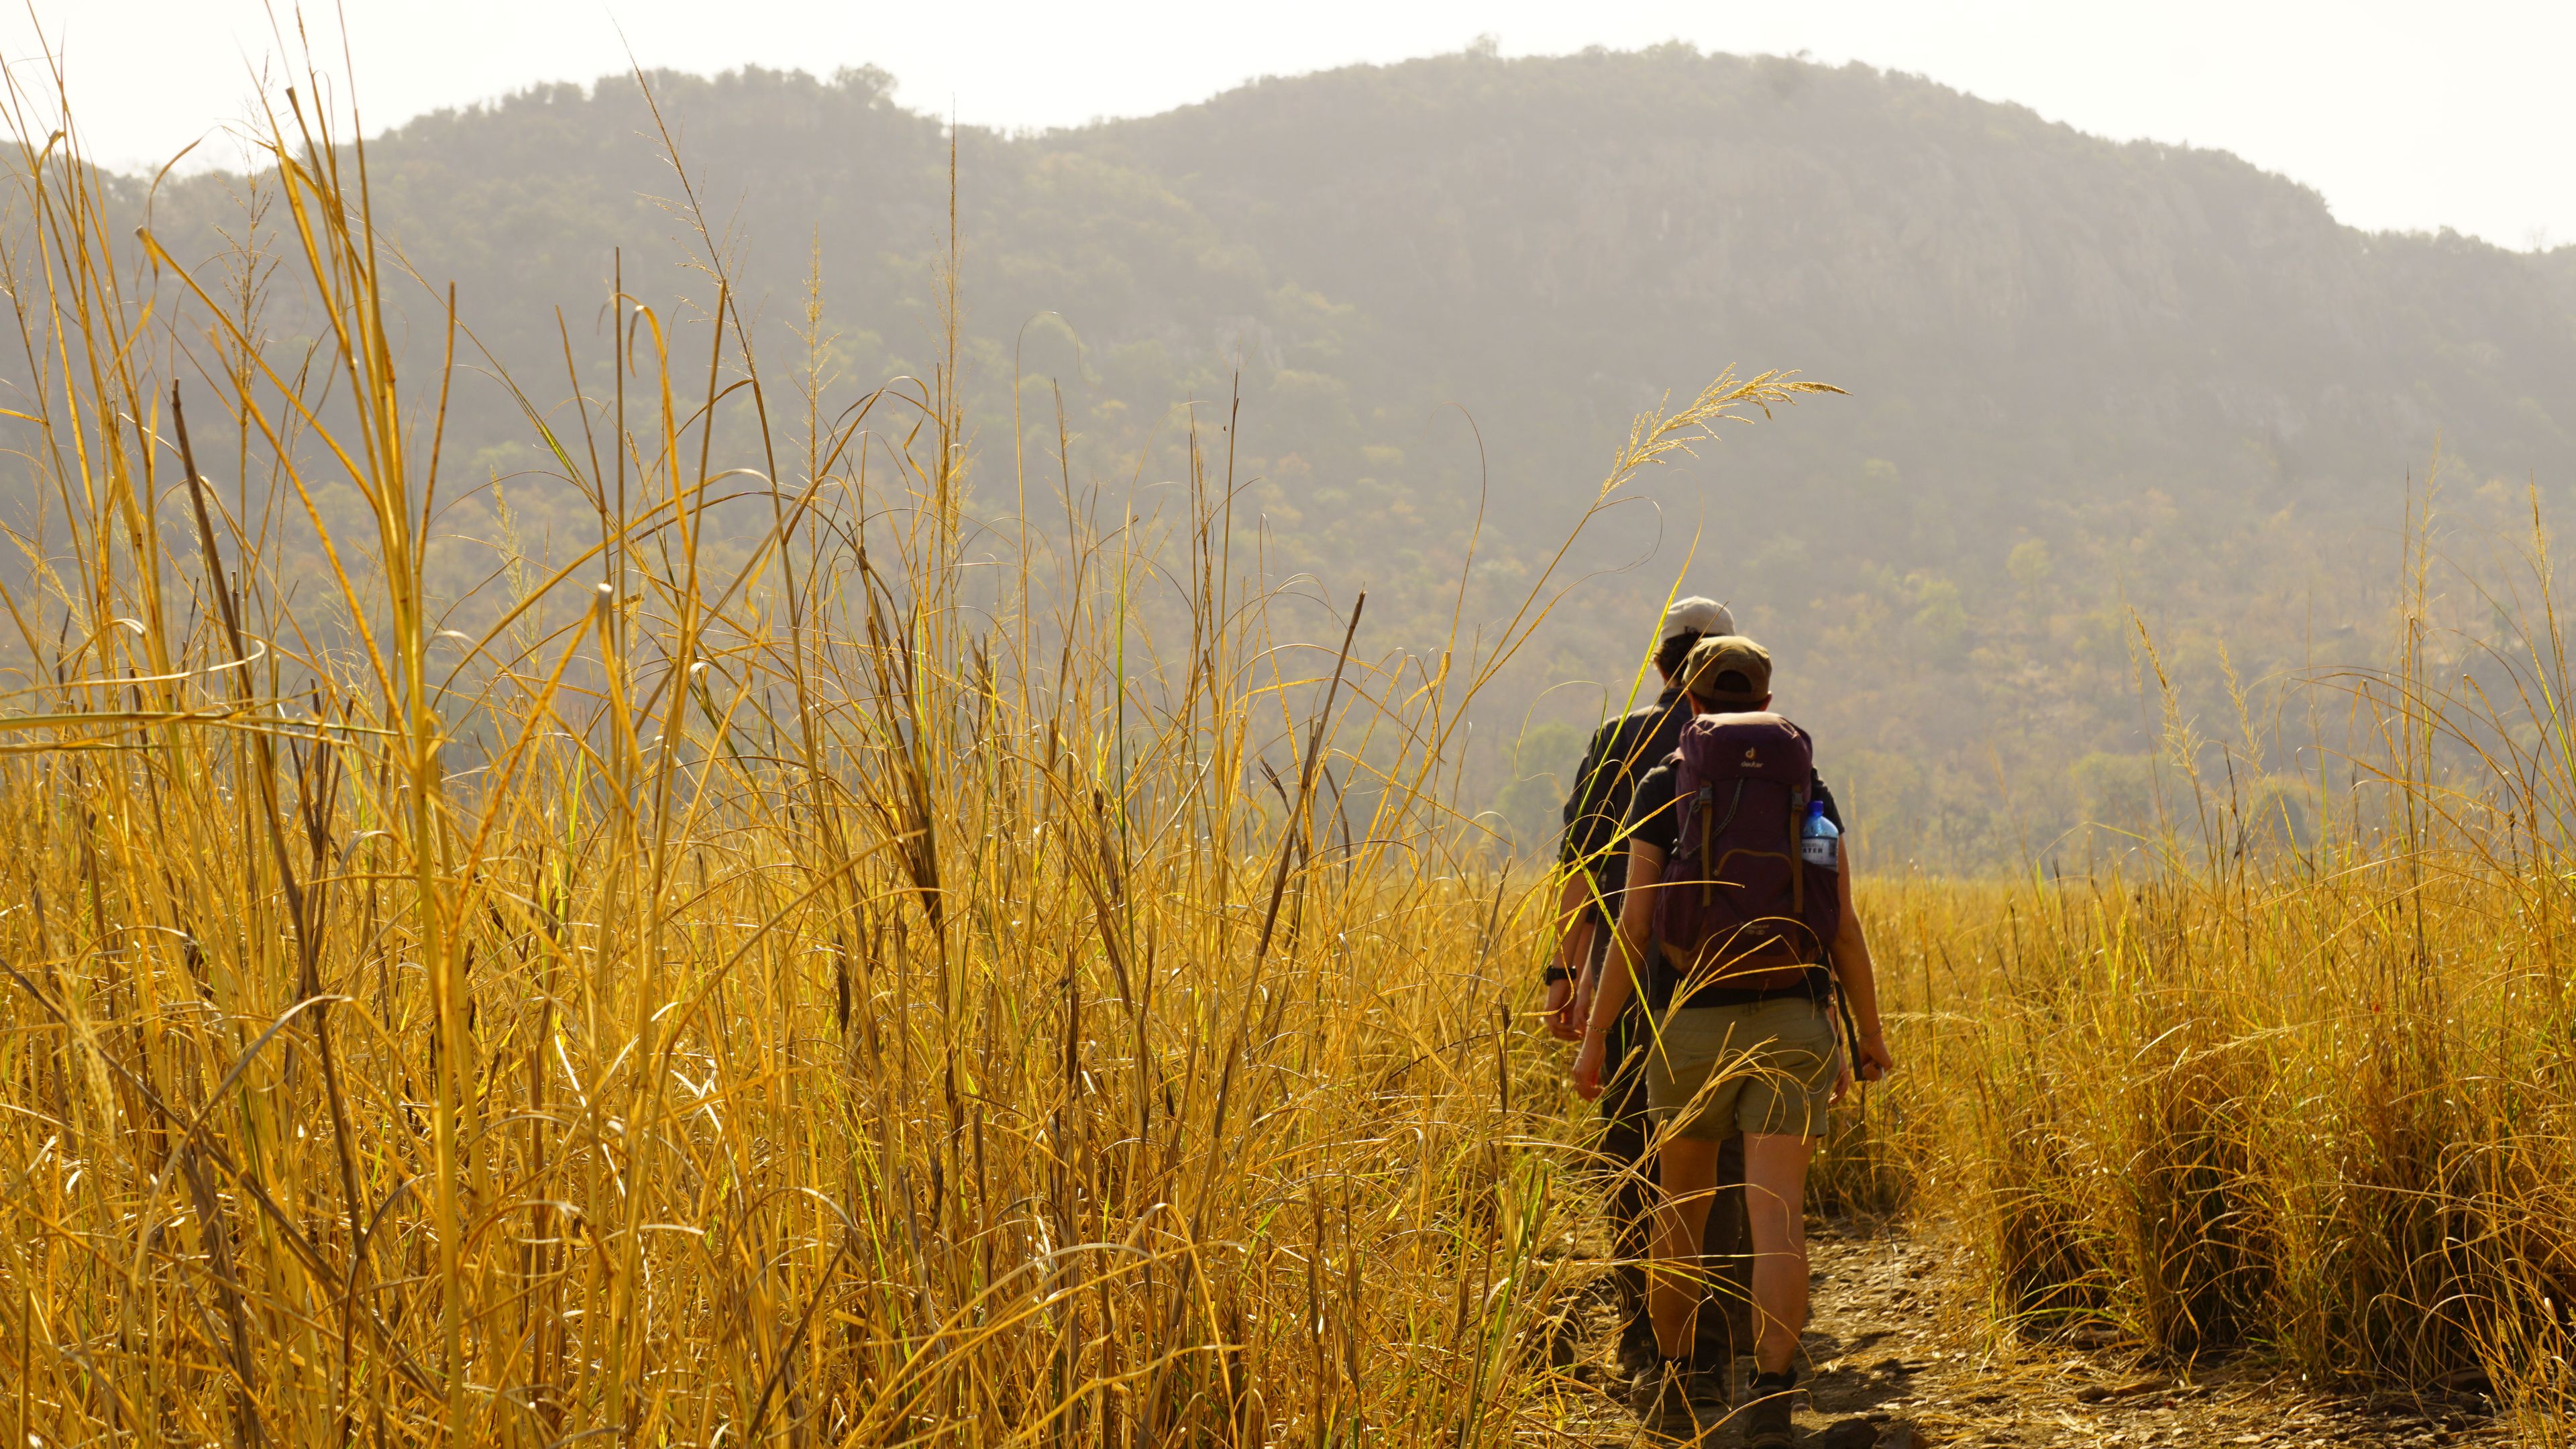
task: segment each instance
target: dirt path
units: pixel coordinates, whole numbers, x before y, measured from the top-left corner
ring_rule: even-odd
[[[2333,1399],[2310,1395],[2275,1374],[2248,1369],[2171,1370],[2118,1346],[2014,1345],[1988,1352],[1977,1343],[1965,1313],[1963,1288],[1938,1242],[1898,1230],[1873,1232],[1828,1225],[1810,1229],[1816,1277],[1812,1323],[1806,1339],[1812,1411],[1799,1414],[1803,1449],[1917,1449],[1921,1446],[2189,1446],[2404,1446],[2506,1444],[2510,1439],[2477,1395],[2437,1396],[2417,1401]],[[1587,1427],[1597,1445],[1631,1444],[1637,1437],[1609,1365],[1607,1305],[1595,1310],[1596,1333],[1578,1373],[1597,1390],[1597,1408]],[[1702,1441],[1715,1449],[1739,1442],[1731,1425]]]

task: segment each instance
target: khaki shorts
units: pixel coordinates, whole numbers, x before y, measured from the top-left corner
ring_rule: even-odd
[[[1800,995],[1735,1006],[1689,1007],[1667,1011],[1656,1022],[1657,1034],[1647,1047],[1646,1080],[1649,1106],[1657,1128],[1688,1139],[1719,1140],[1739,1132],[1819,1137],[1826,1133],[1831,1092],[1840,1068],[1841,1046],[1829,1009]]]

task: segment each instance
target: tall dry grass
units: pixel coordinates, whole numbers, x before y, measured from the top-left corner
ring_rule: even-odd
[[[692,316],[618,287],[597,340],[564,331],[573,403],[528,421],[599,527],[564,558],[504,561],[501,607],[468,635],[425,580],[440,501],[474,485],[441,472],[448,389],[477,351],[449,293],[419,287],[369,222],[364,160],[305,89],[258,134],[272,248],[183,267],[146,228],[139,262],[68,132],[20,122],[5,256],[26,385],[12,420],[25,469],[0,765],[0,1353],[13,1443],[1487,1443],[1546,1434],[1569,1404],[1541,1344],[1588,1269],[1558,1251],[1571,1221],[1554,1059],[1514,1023],[1543,902],[1448,812],[1465,702],[1551,606],[1538,591],[1479,649],[1392,656],[1369,639],[1362,597],[1299,616],[1243,556],[1222,448],[1197,446],[1163,515],[1087,505],[1057,423],[1005,473],[970,454],[954,359],[932,375],[840,397],[817,364],[763,372],[712,249],[709,306]],[[1765,375],[1640,422],[1602,488],[1805,386]],[[404,371],[387,317],[441,316],[440,368]],[[277,314],[311,321],[302,343],[263,333]],[[755,536],[715,535],[751,507]]]
[[[575,404],[527,416],[599,526],[568,558],[509,558],[470,637],[426,581],[442,475],[443,400],[473,336],[450,320],[440,368],[401,372],[385,318],[428,297],[368,224],[362,159],[307,104],[267,129],[263,205],[279,244],[185,271],[147,242],[142,266],[69,136],[21,123],[3,265],[23,343],[16,439],[25,463],[0,732],[0,1360],[16,1442],[1491,1443],[1565,1429],[1578,1403],[1548,1350],[1593,1268],[1562,1254],[1591,1208],[1556,1055],[1515,1022],[1550,893],[1507,873],[1449,808],[1465,705],[1554,603],[1547,580],[1485,645],[1414,658],[1374,645],[1360,599],[1319,613],[1259,574],[1212,418],[1159,516],[1078,485],[1059,424],[1014,419],[1010,468],[972,454],[955,367],[842,396],[811,357],[762,371],[714,251],[703,312],[614,289],[603,339],[564,334]],[[2178,771],[2165,835],[2083,882],[1874,881],[1866,898],[1906,1069],[1852,1114],[1819,1183],[1825,1207],[1955,1213],[2001,1330],[2113,1323],[2154,1353],[2266,1355],[2320,1381],[2424,1389],[2481,1368],[2538,1442],[2568,1442],[2567,1306],[2576,1257],[2568,1060],[2568,679],[2543,551],[2519,647],[2444,648],[2420,585],[2389,669],[2318,682],[2357,725],[2321,839],[2286,848],[2217,780]],[[1601,490],[1801,385],[1766,375],[1641,422]],[[308,350],[262,332],[277,307],[313,321]],[[2177,764],[2209,758],[2177,719]]]

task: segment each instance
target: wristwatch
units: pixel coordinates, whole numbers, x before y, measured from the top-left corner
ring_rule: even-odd
[[[1551,961],[1546,967],[1543,973],[1543,984],[1551,985],[1561,981],[1572,981],[1572,974],[1559,962]]]

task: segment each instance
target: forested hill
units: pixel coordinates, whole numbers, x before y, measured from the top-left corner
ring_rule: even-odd
[[[2365,234],[2336,224],[2320,197],[2220,152],[2104,142],[2023,111],[1864,67],[1704,55],[1679,47],[1532,60],[1473,53],[1262,82],[1147,119],[1018,137],[969,131],[957,139],[969,385],[985,405],[984,457],[1007,464],[1010,372],[1059,379],[1090,471],[1131,474],[1139,448],[1183,398],[1224,399],[1239,368],[1239,452],[1270,533],[1270,558],[1321,575],[1333,593],[1371,587],[1385,645],[1435,643],[1484,479],[1481,602],[1529,579],[1587,500],[1631,416],[1729,366],[1791,368],[1844,387],[1645,480],[1650,505],[1612,514],[1576,556],[1587,582],[1479,722],[1484,738],[1589,721],[1601,691],[1540,690],[1556,678],[1624,686],[1642,620],[1673,582],[1733,600],[1781,657],[1784,704],[1816,728],[1858,799],[1865,828],[1933,864],[2006,859],[2084,817],[2135,817],[2153,747],[2131,609],[2187,702],[2232,732],[2221,646],[2240,677],[2374,658],[2386,636],[2403,499],[2440,448],[2445,496],[2464,525],[2510,527],[2527,481],[2568,500],[2576,425],[2576,251],[2520,255],[2455,237]],[[587,357],[617,243],[631,290],[697,297],[659,130],[631,77],[416,120],[370,145],[380,220],[426,279],[456,278],[466,317],[512,367],[562,393],[559,306]],[[757,299],[775,357],[817,271],[839,334],[830,358],[849,378],[926,369],[935,351],[937,261],[947,250],[949,138],[937,119],[901,110],[877,73],[652,78],[696,193]],[[483,470],[538,469],[496,394],[458,424]],[[164,188],[159,225],[224,224],[224,178]],[[1499,756],[1479,764],[1510,812],[1534,824],[1545,779],[1514,789]],[[1520,771],[1562,771],[1563,732],[1540,729]]]

